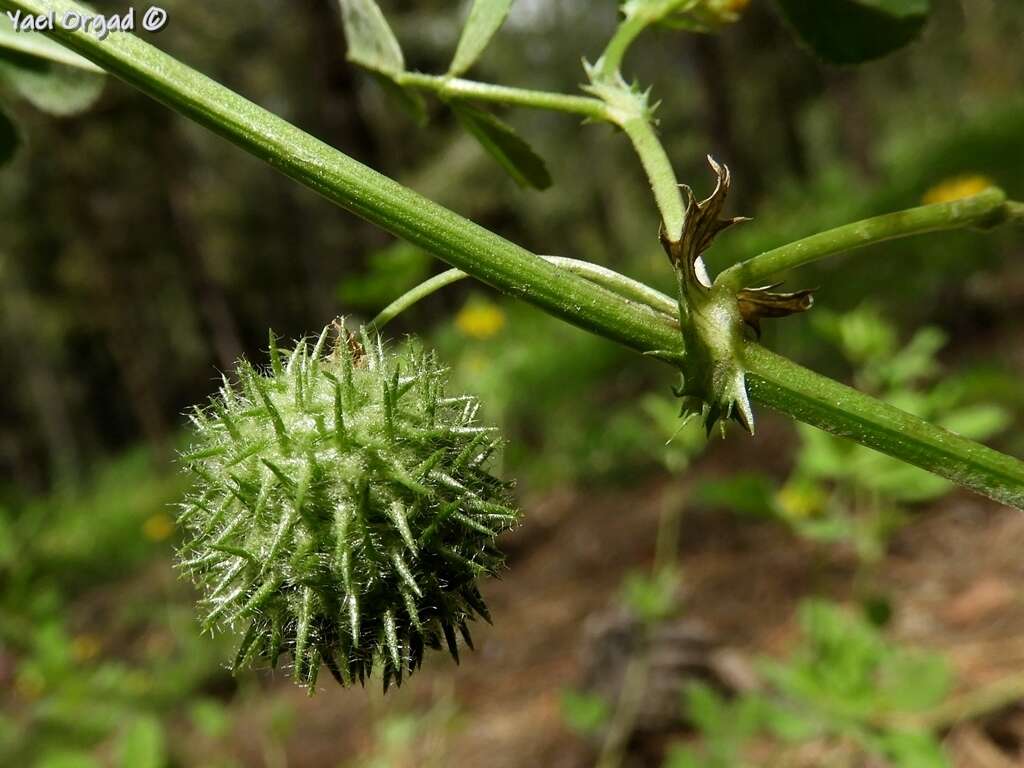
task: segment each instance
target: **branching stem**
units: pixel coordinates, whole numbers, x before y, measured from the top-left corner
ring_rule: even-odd
[[[395,76],[395,82],[401,86],[430,91],[441,97],[459,98],[491,103],[548,110],[578,115],[586,118],[606,122],[614,122],[608,106],[598,98],[504,86],[441,75],[433,75],[416,72],[406,72]]]
[[[1005,193],[994,187],[973,196],[954,201],[934,204],[879,216],[834,228],[762,253],[727,269],[716,280],[735,290],[745,287],[769,284],[788,270],[846,251],[894,239],[930,232],[969,227],[992,227],[1003,223],[1013,218],[1015,203],[1007,203]]]
[[[667,232],[677,239],[682,230],[685,214],[677,180],[669,159],[647,116],[616,108],[602,100],[597,98],[510,87],[445,76],[408,72],[395,76],[395,82],[401,86],[430,91],[442,98],[455,98],[546,110],[578,115],[591,120],[610,123],[621,128],[630,140],[648,177]]]
[[[678,307],[676,301],[647,285],[605,267],[587,261],[555,256],[542,256],[546,260],[559,267],[579,275],[618,294],[628,300],[651,308],[663,315],[664,322],[673,327],[678,327]],[[460,269],[450,269],[426,280],[408,291],[387,306],[369,323],[369,327],[379,332],[387,323],[412,306],[440,289],[472,276]]]
[[[115,32],[102,42],[84,31],[72,31],[57,27],[44,33],[73,50],[332,201],[511,296],[519,297],[566,321],[642,352],[653,352],[666,359],[681,353],[680,333],[665,322],[663,313],[630,301],[600,285],[549,262],[370,169],[132,35]],[[744,351],[752,398],[790,415],[933,472],[1004,503],[1024,509],[1024,463],[953,434],[806,369],[751,343]],[[33,14],[86,10],[69,0],[0,0],[0,10],[19,10]]]
[[[598,61],[599,72],[603,78],[612,78],[620,73],[623,60],[627,51],[634,41],[653,21],[642,14],[636,14],[623,20],[619,25]]]

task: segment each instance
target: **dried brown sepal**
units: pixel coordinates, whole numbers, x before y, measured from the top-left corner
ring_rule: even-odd
[[[761,335],[761,318],[780,318],[808,311],[813,307],[814,301],[813,293],[817,289],[807,289],[791,292],[773,292],[779,284],[768,286],[742,289],[737,296],[740,312],[745,323],[754,330],[759,339]]]
[[[671,262],[687,285],[687,290],[691,287],[711,288],[699,259],[721,232],[738,223],[749,221],[747,217],[721,218],[731,185],[731,174],[728,167],[719,163],[709,155],[707,159],[716,176],[716,187],[708,198],[698,201],[689,185],[680,185],[686,197],[686,221],[681,238],[674,242],[670,240],[663,227],[660,234],[662,244]]]

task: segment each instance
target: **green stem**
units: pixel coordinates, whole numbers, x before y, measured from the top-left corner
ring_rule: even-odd
[[[598,61],[598,75],[604,79],[613,79],[621,73],[622,62],[631,45],[646,28],[661,21],[670,15],[692,10],[697,4],[696,0],[659,0],[655,2],[635,3],[630,6],[626,16],[621,21]]]
[[[555,111],[582,116],[592,120],[612,123],[619,126],[629,138],[649,178],[662,219],[669,234],[677,240],[681,233],[685,215],[676,177],[668,157],[652,126],[646,117],[628,115],[597,98],[509,87],[456,78],[418,73],[403,73],[395,76],[395,82],[402,86],[432,91],[442,98],[456,98]]]
[[[526,300],[559,317],[634,348],[646,349],[652,328],[666,328],[666,343],[678,335],[662,323],[660,314],[643,307],[634,313],[622,313],[620,298],[603,287],[556,266],[384,176],[130,34],[114,33],[102,41],[83,31],[70,31],[57,26],[46,34],[187,117],[217,133],[273,167],[343,207],[509,295]],[[73,0],[0,0],[0,8],[39,14],[87,11]]]
[[[635,40],[653,20],[639,13],[622,20],[598,61],[598,71],[602,78],[613,78],[620,73],[622,62],[629,48]]]
[[[589,119],[612,122],[607,105],[597,98],[510,87],[457,78],[412,72],[398,74],[394,79],[402,87],[410,87],[433,92],[444,98],[448,97],[555,111],[583,116]]]
[[[934,425],[858,391],[806,369],[754,343],[747,343],[744,356],[748,372],[747,381],[751,398],[810,424],[933,472],[959,485],[970,488],[1007,505],[1024,510],[1024,463]]]
[[[422,300],[445,287],[468,277],[467,273],[453,268],[440,273],[424,281],[408,291],[382,309],[367,325],[368,329],[377,332],[381,331],[390,321]]]
[[[786,271],[838,253],[894,239],[930,232],[973,226],[983,227],[998,225],[1010,219],[1012,215],[1003,192],[996,188],[991,188],[976,195],[958,200],[919,207],[883,215],[831,229],[760,254],[727,269],[716,280],[735,290],[748,286],[755,286],[769,283]]]
[[[647,118],[638,116],[629,119],[622,123],[622,128],[632,143],[649,179],[668,236],[674,242],[681,238],[685,222],[685,209],[676,176],[666,152],[656,133],[654,128]]]
[[[630,301],[650,307],[664,316],[663,320],[671,326],[678,327],[678,303],[666,295],[646,285],[607,268],[593,263],[564,257],[542,256],[549,262],[605,287]],[[450,269],[435,276],[414,287],[385,307],[367,326],[378,331],[397,316],[428,296],[445,287],[471,276],[460,269]]]
[[[102,42],[83,32],[72,32],[58,28],[45,33],[186,116],[207,127],[323,196],[510,295],[521,298],[564,320],[642,352],[658,352],[663,358],[681,354],[680,333],[663,320],[664,314],[626,300],[596,283],[560,268],[381,175],[129,34],[115,33]],[[809,371],[752,344],[745,351],[753,398],[767,405],[931,471],[1005,503],[1024,508],[1024,464],[966,440]],[[85,9],[67,0],[0,0],[0,10],[20,10],[33,14]]]

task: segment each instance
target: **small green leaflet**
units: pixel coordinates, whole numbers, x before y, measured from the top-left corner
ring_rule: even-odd
[[[16,127],[9,117],[0,109],[0,165],[6,164],[13,156],[20,141],[18,132]]]
[[[71,67],[43,62],[35,62],[30,66],[20,66],[0,60],[0,85],[8,86],[38,109],[56,116],[68,116],[80,113],[90,107],[101,95],[105,81],[104,76]]]
[[[84,58],[37,32],[15,32],[10,16],[4,12],[0,17],[0,58],[4,51],[44,60],[95,73],[102,73],[103,70]]]
[[[119,768],[159,768],[167,764],[167,753],[166,738],[160,721],[155,717],[144,715],[128,725],[121,733],[117,746]]]
[[[800,40],[819,57],[831,63],[843,65],[858,63],[882,57],[903,47],[917,38],[923,29],[931,9],[931,0],[832,0],[826,3],[821,0],[777,0],[780,11]]]
[[[378,5],[372,0],[339,0],[348,50],[348,59],[354,63],[371,70],[391,76],[401,73],[404,69],[404,58],[399,44]]]
[[[105,79],[102,70],[83,58],[36,32],[16,32],[10,14],[4,13],[0,17],[0,90],[20,95],[39,109],[55,115],[71,115],[86,109],[97,99],[102,91]],[[9,116],[0,111],[0,165],[10,160],[20,143],[19,131]]]
[[[474,64],[505,20],[511,7],[513,0],[475,0],[459,41],[455,55],[449,69],[450,75],[461,75]]]
[[[460,123],[478,140],[483,147],[505,170],[521,186],[542,190],[551,186],[552,180],[544,161],[511,127],[489,112],[464,102],[452,102],[451,106]]]
[[[15,92],[41,110],[59,116],[77,114],[92,105],[101,94],[105,80],[104,72],[92,63],[36,32],[16,32],[9,14],[3,13],[0,17],[0,86]]]

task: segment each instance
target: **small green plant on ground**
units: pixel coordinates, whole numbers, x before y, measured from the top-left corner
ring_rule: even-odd
[[[686,712],[702,738],[698,746],[677,746],[667,760],[666,768],[736,768],[743,765],[775,764],[763,757],[755,764],[746,752],[761,737],[776,743],[770,753],[817,741],[843,751],[846,761],[858,754],[872,756],[899,768],[945,768],[949,765],[940,744],[927,725],[927,714],[941,704],[950,690],[950,675],[941,656],[908,650],[886,640],[874,624],[835,605],[815,600],[806,602],[801,609],[802,640],[786,660],[762,662],[766,690],[728,700],[708,686],[694,685],[686,695]],[[821,764],[840,764],[840,754],[818,756]]]
[[[171,560],[175,529],[168,510],[184,489],[178,474],[156,472],[150,454],[138,450],[104,466],[87,489],[0,508],[0,656],[13,660],[3,694],[4,714],[0,716],[0,764],[97,767],[96,746],[101,745],[115,767],[166,765],[165,724],[176,707],[193,700],[195,714],[208,725],[216,702],[192,698],[196,689],[231,681],[221,666],[226,646],[201,635],[189,604],[191,590],[184,584],[164,584],[165,576],[141,565],[154,557],[165,564]],[[108,616],[101,631],[83,619],[83,611]],[[111,581],[132,573],[132,581],[110,588]],[[106,585],[109,608],[100,595]],[[154,612],[154,600],[168,604]]]
[[[601,266],[563,257],[539,257],[380,175],[131,35],[116,32],[105,39],[57,24],[45,34],[353,212],[447,262],[454,269],[432,278],[385,308],[364,332],[362,344],[341,328],[332,344],[300,345],[286,362],[272,346],[270,375],[246,367],[196,419],[201,438],[185,457],[199,484],[183,510],[191,535],[184,564],[203,587],[208,620],[245,631],[235,665],[291,657],[298,682],[313,688],[321,660],[344,683],[383,667],[385,684],[418,667],[427,648],[445,645],[454,657],[474,615],[488,617],[475,583],[501,563],[493,538],[515,521],[485,467],[495,440],[477,422],[473,399],[444,395],[441,372],[383,349],[377,335],[387,322],[427,294],[468,275],[576,325],[669,364],[683,377],[677,391],[684,415],[696,416],[708,433],[732,419],[753,434],[755,401],[1016,507],[1024,507],[1024,464],[866,393],[833,382],[767,350],[756,341],[763,320],[810,310],[811,291],[779,292],[771,284],[790,269],[869,244],[936,230],[1013,225],[1024,221],[1024,207],[996,189],[846,225],[755,255],[710,278],[703,260],[718,234],[743,220],[724,213],[732,178],[727,167],[711,160],[716,188],[703,201],[681,185],[657,133],[651,94],[623,77],[625,55],[647,29],[658,25],[707,34],[740,20],[745,3],[737,0],[629,0],[605,51],[584,66],[585,96],[543,92],[465,79],[510,10],[511,0],[476,0],[448,71],[437,75],[411,71],[382,11],[373,0],[341,0],[349,56],[416,112],[423,91],[436,94],[501,166],[523,185],[544,188],[551,179],[541,159],[488,107],[502,105],[547,109],[610,125],[629,139],[648,177],[661,221],[660,236],[679,290],[671,297]],[[913,40],[929,16],[929,0],[844,0],[836,6],[779,0],[778,7],[805,45],[832,61],[847,64],[882,55]],[[0,0],[16,26],[33,14],[83,12],[71,0]]]

